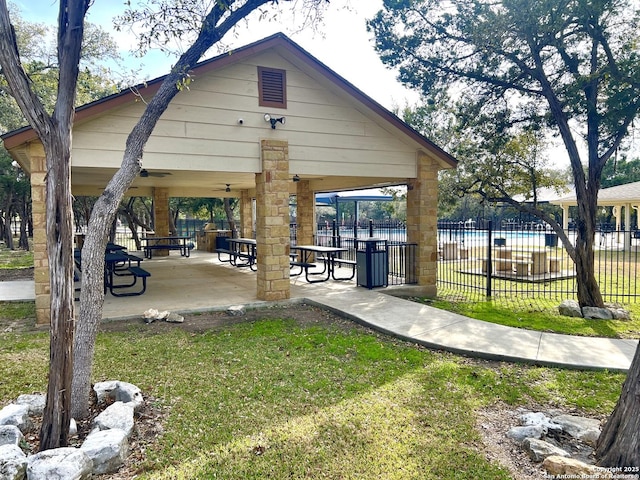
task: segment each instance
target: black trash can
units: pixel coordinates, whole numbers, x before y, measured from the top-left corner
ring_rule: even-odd
[[[558,237],[556,233],[546,233],[545,236],[545,247],[557,247],[558,241]]]
[[[229,240],[230,234],[232,232],[220,231],[219,231],[216,237],[215,242],[215,246],[216,250],[220,249],[227,250],[229,249],[228,238]]]
[[[357,240],[356,260],[357,274],[357,285],[371,289],[375,287],[386,287],[388,284],[388,255],[387,240],[376,238],[367,238],[369,239]]]
[[[499,238],[494,238],[494,246],[498,247],[502,247],[506,246],[506,238],[502,238],[498,237]]]

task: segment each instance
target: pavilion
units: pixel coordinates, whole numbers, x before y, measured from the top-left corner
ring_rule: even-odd
[[[282,300],[290,297],[289,264],[289,195],[297,195],[298,242],[314,243],[315,193],[404,185],[407,189],[407,240],[418,245],[415,273],[420,291],[427,296],[436,294],[438,170],[457,167],[454,158],[282,34],[277,34],[198,64],[191,73],[191,85],[176,96],[162,116],[146,146],[143,161],[144,174],[131,185],[130,195],[154,197],[156,235],[169,235],[169,197],[239,197],[240,206],[240,236],[251,236],[255,230],[258,249],[257,294],[258,300]],[[77,108],[73,129],[72,170],[72,191],[74,195],[98,195],[121,164],[127,136],[145,108],[145,101],[156,92],[164,76]],[[30,176],[32,188],[37,322],[49,322],[49,279],[44,228],[45,156],[43,147],[33,129],[27,127],[2,135],[6,149]]]

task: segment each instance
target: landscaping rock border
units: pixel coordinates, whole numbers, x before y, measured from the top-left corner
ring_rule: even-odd
[[[99,404],[106,408],[94,419],[91,431],[79,448],[67,447],[47,450],[30,455],[22,449],[25,445],[24,436],[32,431],[34,423],[31,417],[41,415],[46,399],[44,394],[22,395],[15,402],[0,409],[0,478],[8,480],[44,480],[54,478],[68,478],[87,479],[94,475],[116,472],[125,463],[129,450],[129,440],[134,428],[135,412],[140,410],[144,402],[140,389],[131,383],[116,381],[97,383],[94,388]]]
[[[607,304],[605,308],[591,307],[586,306],[581,308],[579,304],[576,300],[563,300],[558,307],[558,311],[560,315],[579,318],[611,320],[611,319],[620,320],[631,320],[630,312],[626,310],[619,305],[615,304]]]

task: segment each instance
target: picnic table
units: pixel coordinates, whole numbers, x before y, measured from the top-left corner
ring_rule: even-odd
[[[141,257],[127,253],[126,248],[116,244],[108,244],[105,249],[104,260],[104,293],[108,291],[114,296],[118,297],[142,295],[146,290],[146,279],[152,275],[147,271],[139,266],[143,260]],[[80,249],[74,249],[74,281],[79,282],[81,277],[82,265],[82,254]],[[141,282],[141,287],[134,291],[120,289],[129,289],[137,285],[139,279]],[[123,282],[119,279],[127,279]],[[74,290],[78,291],[81,289],[77,288]]]
[[[228,253],[230,263],[236,267],[248,267],[252,270],[256,270],[256,254],[257,244],[255,239],[249,238],[228,238],[227,240],[229,247],[228,252],[225,248],[225,253]],[[219,255],[223,249],[217,249]]]
[[[150,237],[144,237],[141,239],[144,243],[143,248],[146,258],[151,259],[153,255],[153,250],[178,250],[183,257],[190,257],[190,246],[188,243],[191,237],[187,236],[152,236]]]
[[[300,267],[300,272],[290,274],[293,276],[301,275],[304,271],[306,280],[310,283],[317,283],[327,281],[331,278],[335,280],[351,280],[355,276],[356,262],[352,260],[343,259],[339,257],[340,253],[349,251],[347,248],[326,246],[310,245],[297,245],[290,248],[299,252],[301,258],[290,261],[291,267]],[[336,277],[336,266],[341,264],[351,265],[352,271],[350,277]],[[321,271],[316,271],[320,267],[314,262],[314,258],[322,261],[323,267]],[[316,276],[323,275],[322,277],[313,277]]]

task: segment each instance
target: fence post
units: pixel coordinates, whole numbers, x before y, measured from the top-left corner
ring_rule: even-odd
[[[492,222],[490,219],[488,222],[487,247],[487,252],[486,259],[487,257],[486,266],[486,295],[489,299],[492,295],[492,247],[491,249],[492,241]]]
[[[339,247],[339,228],[336,220],[333,220],[332,229],[331,246],[334,247]]]
[[[370,219],[369,222],[369,236],[370,238],[374,237],[374,223],[372,219]]]

